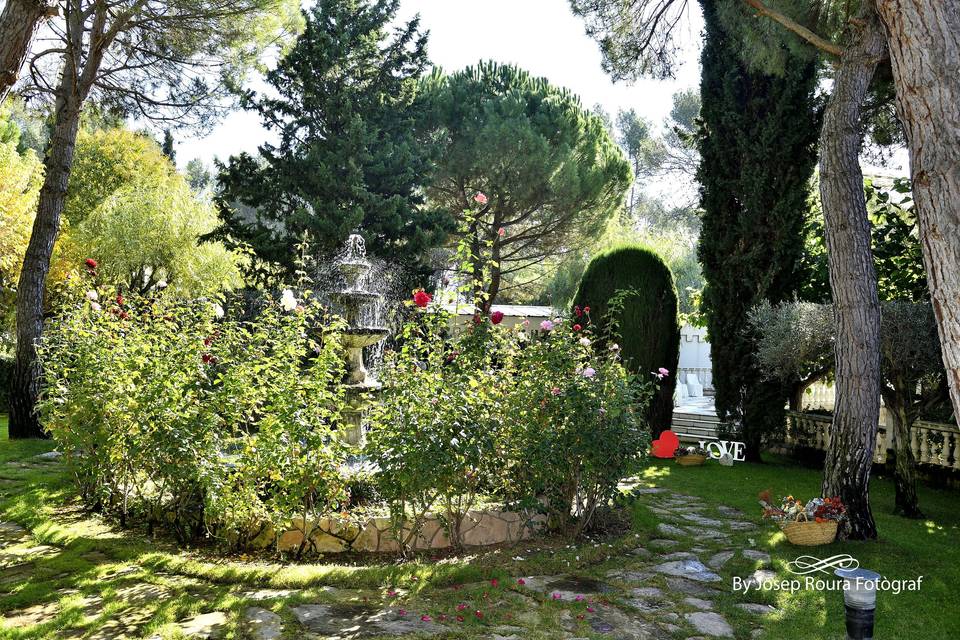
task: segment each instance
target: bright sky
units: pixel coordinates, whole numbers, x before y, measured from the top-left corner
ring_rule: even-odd
[[[419,12],[422,27],[430,31],[428,50],[432,63],[450,72],[483,60],[512,63],[576,93],[587,108],[600,103],[613,117],[619,109],[632,109],[659,125],[670,110],[672,93],[682,89],[697,86],[699,81],[698,45],[702,22],[696,3],[689,3],[692,12],[679,33],[685,46],[685,63],[680,69],[676,81],[641,80],[632,85],[613,84],[600,68],[601,57],[596,43],[585,35],[583,21],[572,14],[567,0],[401,0],[399,19],[405,21]],[[242,151],[254,152],[267,136],[255,114],[240,112],[230,115],[205,138],[179,140],[176,159],[181,166],[197,156],[209,164],[215,156],[223,159]]]

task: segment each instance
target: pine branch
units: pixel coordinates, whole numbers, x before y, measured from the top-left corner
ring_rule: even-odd
[[[818,49],[839,58],[843,55],[845,49],[827,40],[783,14],[767,6],[760,0],[744,0],[745,3],[756,10],[758,14],[771,18]]]

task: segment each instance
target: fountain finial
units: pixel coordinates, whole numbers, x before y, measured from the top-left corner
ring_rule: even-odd
[[[347,258],[366,258],[365,242],[364,238],[359,234],[354,233],[349,235],[346,243],[347,251]]]

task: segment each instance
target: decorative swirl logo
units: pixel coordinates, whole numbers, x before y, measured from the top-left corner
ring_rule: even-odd
[[[832,569],[849,569],[851,570],[859,568],[859,561],[847,554],[840,554],[824,559],[819,559],[813,556],[805,555],[797,557],[794,561],[788,563],[788,570],[797,575],[806,575],[819,572],[830,574]]]

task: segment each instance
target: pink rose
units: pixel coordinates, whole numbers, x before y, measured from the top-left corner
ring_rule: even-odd
[[[482,192],[478,192],[474,197],[474,201],[478,204],[482,205],[486,205],[488,201],[487,196]]]
[[[540,329],[544,331],[551,331],[554,327],[554,323],[549,320],[545,320],[540,323]]]

